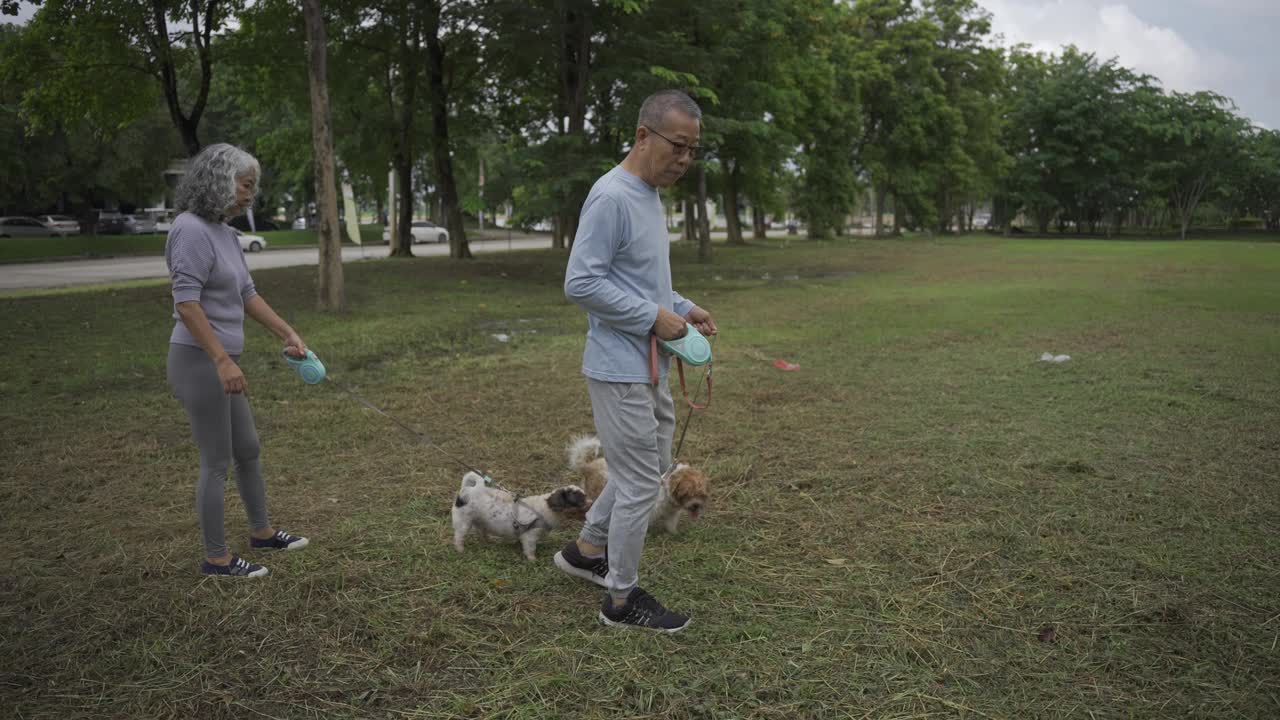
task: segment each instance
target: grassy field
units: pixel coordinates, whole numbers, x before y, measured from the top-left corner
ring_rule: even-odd
[[[4,459],[0,480],[0,648],[0,707],[19,718],[1274,718],[1280,715],[1280,380],[1280,245],[1242,241],[1174,242],[967,239],[813,242],[717,248],[714,265],[695,265],[690,247],[674,250],[676,287],[718,316],[715,404],[692,424],[683,456],[713,476],[712,508],[677,536],[652,536],[641,571],[645,587],[695,622],[674,638],[607,630],[594,624],[597,591],[554,570],[549,558],[574,530],[553,533],[531,565],[511,546],[473,541],[463,556],[450,547],[449,507],[463,471],[329,386],[306,387],[280,361],[277,343],[255,327],[244,362],[261,437],[274,523],[313,539],[304,553],[259,558],[273,571],[266,581],[203,581],[192,499],[198,459],[182,411],[163,380],[170,303],[163,286],[2,299]],[[314,268],[258,272],[257,287],[297,326],[337,377],[512,488],[539,492],[567,480],[562,446],[592,423],[579,367],[584,317],[561,298],[563,254],[537,252],[487,256],[465,264],[433,259],[348,265],[349,313],[334,317],[313,312]],[[226,518],[233,551],[248,551],[242,507],[230,483]],[[1044,351],[1071,355],[1063,365],[1036,362]],[[801,365],[794,373],[772,368],[775,358]]]
[[[0,262],[8,262],[49,258],[97,257],[129,255],[151,255],[163,253],[166,237],[163,232],[141,235],[74,236],[49,238],[29,237],[0,239]],[[267,241],[268,249],[290,246],[317,244],[317,234],[315,230],[280,230],[256,232]],[[360,234],[366,244],[381,243],[382,225],[360,225]]]

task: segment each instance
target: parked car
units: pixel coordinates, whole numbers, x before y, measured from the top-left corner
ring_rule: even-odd
[[[99,215],[96,227],[97,234],[122,234],[128,231],[124,215],[118,212],[113,212],[101,211]]]
[[[233,230],[236,234],[243,252],[258,252],[266,248],[267,242],[262,236],[244,233],[237,228],[232,227]]]
[[[254,227],[250,227],[248,217],[244,215],[239,215],[229,220],[227,224],[244,232],[274,231],[279,229],[279,224],[271,219],[254,217]]]
[[[31,236],[48,237],[56,237],[61,234],[55,229],[46,225],[34,217],[15,216],[0,217],[0,237],[27,237]]]
[[[412,221],[411,227],[412,243],[426,243],[430,242],[445,243],[449,241],[448,231],[428,221]],[[381,242],[389,244],[390,240],[390,228],[384,228]]]
[[[35,218],[47,226],[55,230],[59,234],[64,236],[69,235],[78,235],[80,231],[79,221],[72,217],[64,215],[43,215]]]
[[[153,218],[147,215],[137,214],[124,216],[124,222],[125,232],[132,234],[142,234],[153,233],[157,231],[157,223]]]

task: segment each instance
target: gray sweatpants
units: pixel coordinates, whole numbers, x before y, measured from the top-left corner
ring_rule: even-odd
[[[167,377],[175,395],[181,402],[189,418],[193,437],[199,450],[200,469],[195,498],[195,507],[207,556],[218,557],[227,553],[224,525],[224,486],[230,464],[234,458],[236,483],[248,516],[251,531],[269,527],[264,484],[259,461],[259,440],[248,398],[243,394],[226,394],[214,364],[202,348],[171,343],[168,358]]]
[[[608,462],[608,484],[588,512],[580,537],[592,545],[608,545],[608,590],[614,598],[623,598],[638,584],[638,567],[646,536],[651,511],[660,494],[661,473],[670,465],[675,418],[672,396],[665,378],[656,387],[645,383],[610,383],[587,378],[596,429]]]

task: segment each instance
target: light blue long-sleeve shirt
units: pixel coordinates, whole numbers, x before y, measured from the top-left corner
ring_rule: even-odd
[[[607,382],[649,382],[649,337],[661,305],[683,317],[695,306],[673,290],[669,260],[670,244],[663,208],[657,189],[618,165],[599,179],[593,186],[583,206],[567,268],[564,287],[567,298],[588,312],[588,331],[581,372],[589,378]],[[670,360],[660,353],[659,376],[665,379]]]

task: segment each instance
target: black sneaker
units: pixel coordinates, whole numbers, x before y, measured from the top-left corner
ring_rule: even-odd
[[[248,562],[237,556],[233,555],[231,561],[228,565],[218,565],[205,560],[202,566],[201,573],[206,576],[258,578],[268,575],[268,569],[261,565]]]
[[[310,542],[307,538],[290,534],[282,530],[276,530],[273,536],[263,539],[250,537],[250,546],[255,549],[269,549],[298,550],[306,547]]]
[[[563,549],[554,556],[554,564],[564,572],[573,576],[588,580],[602,587],[607,587],[608,563],[607,554],[593,559],[583,556],[577,545],[576,541],[570,540]]]
[[[606,593],[598,619],[607,626],[633,627],[669,633],[676,633],[685,629],[691,621],[690,617],[669,611],[654,598],[638,586],[630,592],[624,605],[620,607],[614,606],[610,595]]]

